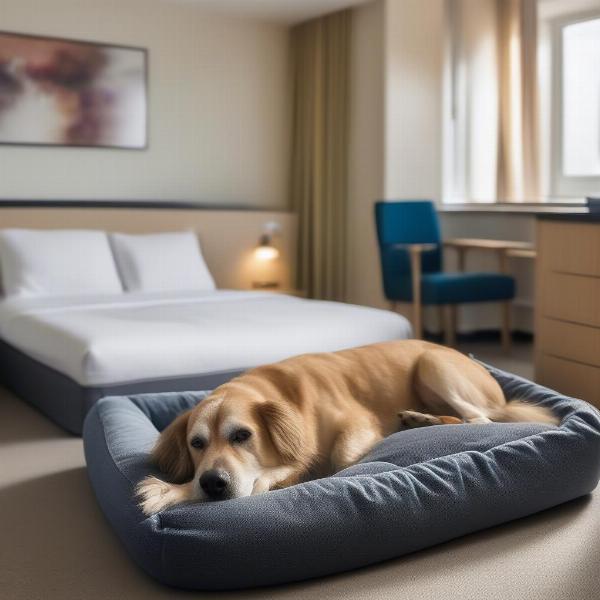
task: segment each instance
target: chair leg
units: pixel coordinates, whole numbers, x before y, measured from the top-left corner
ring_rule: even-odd
[[[451,305],[452,325],[452,341],[454,346],[458,345],[457,344],[458,326],[458,305]]]
[[[511,302],[502,302],[502,325],[501,336],[502,348],[504,352],[509,353],[511,348]]]
[[[422,308],[421,303],[419,298],[415,298],[413,302],[412,313],[412,321],[415,339],[422,339],[423,335],[422,314]]]
[[[414,335],[416,339],[422,339],[423,335],[422,316],[421,289],[421,256],[420,251],[413,251],[410,252],[413,303],[412,316]]]
[[[444,305],[444,315],[445,319],[444,328],[444,341],[447,346],[452,347],[456,346],[456,305]]]

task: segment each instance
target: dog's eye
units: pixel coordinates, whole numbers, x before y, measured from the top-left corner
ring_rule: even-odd
[[[230,440],[233,443],[242,443],[249,439],[251,435],[251,432],[245,429],[238,429],[231,435]]]
[[[197,449],[203,449],[205,446],[205,442],[202,438],[198,437],[194,437],[190,442],[191,446]]]

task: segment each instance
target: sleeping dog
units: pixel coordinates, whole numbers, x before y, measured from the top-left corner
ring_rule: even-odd
[[[257,494],[335,472],[356,463],[380,440],[401,428],[446,424],[514,421],[556,423],[557,419],[547,409],[513,400],[507,403],[497,382],[482,366],[457,351],[422,341],[410,340],[381,343],[332,353],[307,354],[251,370],[219,387],[194,408],[178,417],[162,432],[152,453],[153,460],[169,481],[148,477],[139,484],[137,491],[143,513],[151,514],[184,501],[222,500]]]

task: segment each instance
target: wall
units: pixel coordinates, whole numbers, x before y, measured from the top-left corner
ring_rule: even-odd
[[[354,9],[351,67],[351,101],[350,124],[348,229],[347,244],[347,299],[352,303],[386,307],[387,305],[383,296],[375,231],[373,203],[377,199],[383,197],[384,156],[383,137],[384,120],[383,55],[383,2],[375,1]]]
[[[451,170],[445,184],[444,196],[445,202],[491,202],[496,196],[497,151],[498,143],[498,86],[496,0],[456,0],[448,6],[452,32],[451,51],[446,54],[445,58],[451,79],[446,82],[453,100],[445,109],[444,123],[451,141],[446,147],[444,158],[446,169]]]
[[[426,7],[422,0],[387,0],[385,4],[384,33],[385,44],[384,57],[385,85],[385,154],[384,193],[387,200],[424,198],[436,200],[441,198],[442,101],[444,22],[444,0],[427,0]]]
[[[558,18],[582,12],[591,11],[597,11],[600,7],[600,0],[544,0],[543,2],[539,2],[538,11],[539,18],[543,20]]]
[[[150,147],[144,151],[58,148],[0,147],[0,198],[85,199],[124,199],[190,200],[210,203],[282,208],[287,206],[288,143],[289,139],[288,32],[283,26],[210,15],[191,5],[156,0],[0,0],[1,30],[141,46],[149,49]]]

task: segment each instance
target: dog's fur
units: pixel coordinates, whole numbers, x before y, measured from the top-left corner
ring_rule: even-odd
[[[203,474],[216,470],[227,478],[228,486],[221,499],[252,495],[337,471],[355,463],[379,441],[402,427],[462,423],[488,423],[492,421],[512,421],[556,423],[556,418],[546,409],[517,401],[507,403],[497,382],[482,366],[457,351],[421,341],[410,340],[381,343],[333,353],[307,354],[255,369],[221,386],[195,408],[178,417],[161,435],[152,453],[155,464],[169,477],[169,483],[150,476],[141,482],[137,491],[143,512],[151,514],[180,502],[209,499],[199,482]]]

